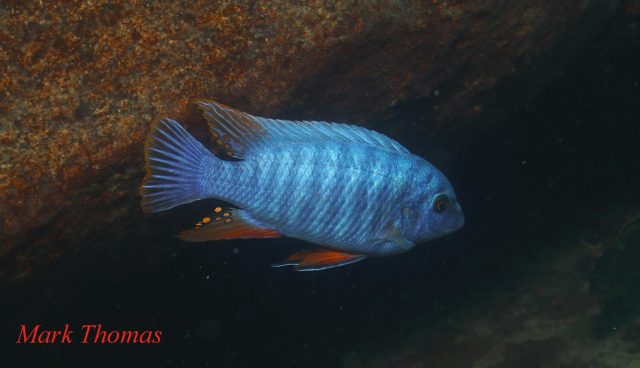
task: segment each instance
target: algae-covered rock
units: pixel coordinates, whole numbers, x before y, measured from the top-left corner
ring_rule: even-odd
[[[470,132],[481,132],[513,103],[525,100],[562,70],[566,58],[614,11],[617,1],[606,0],[462,1],[381,1],[342,1],[324,2],[183,1],[161,2],[90,1],[4,2],[0,5],[0,228],[0,254],[4,259],[0,280],[28,274],[31,267],[89,243],[81,241],[97,234],[116,231],[140,215],[137,190],[142,174],[143,140],[155,115],[180,113],[191,98],[212,98],[254,114],[299,119],[328,119],[360,123],[398,121],[418,139],[446,137],[448,144],[463,144]]]

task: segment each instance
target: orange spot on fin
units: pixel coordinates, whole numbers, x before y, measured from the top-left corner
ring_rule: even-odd
[[[195,229],[183,231],[180,235],[180,238],[187,241],[193,241],[197,242],[226,239],[249,238],[274,238],[282,236],[278,232],[265,226],[254,220],[245,212],[241,210],[225,208],[218,211],[218,207],[214,212],[223,212],[226,220],[222,222],[219,216],[215,220],[200,226],[196,225]]]
[[[272,265],[273,267],[294,266],[297,271],[316,271],[346,265],[357,262],[365,258],[365,255],[354,254],[346,253],[334,250],[322,248],[318,248],[316,249],[299,251],[293,254],[281,263]]]

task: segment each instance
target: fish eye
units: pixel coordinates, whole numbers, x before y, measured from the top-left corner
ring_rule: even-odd
[[[435,199],[433,203],[433,208],[435,212],[440,213],[444,212],[449,207],[450,203],[449,197],[447,195],[441,194],[440,194]]]

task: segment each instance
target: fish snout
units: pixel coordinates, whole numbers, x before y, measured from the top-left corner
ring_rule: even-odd
[[[442,232],[445,234],[449,234],[454,232],[458,230],[464,226],[465,222],[464,214],[460,205],[456,202],[452,218],[449,223],[451,225]]]
[[[464,226],[465,222],[465,218],[461,207],[459,203],[456,203],[457,221],[456,227],[455,228],[456,230],[461,228]]]

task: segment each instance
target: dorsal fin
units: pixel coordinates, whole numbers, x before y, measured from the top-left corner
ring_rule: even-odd
[[[373,146],[393,152],[404,153],[409,153],[407,149],[394,140],[380,133],[359,126],[317,121],[293,121],[270,119],[254,116],[212,101],[198,101],[198,106],[202,109],[211,129],[216,142],[224,148],[228,157],[242,158],[253,149],[268,143],[279,142],[296,142],[300,143],[326,141],[359,143]]]
[[[197,105],[203,110],[204,116],[210,125],[211,131],[217,145],[222,148],[227,157],[241,158],[245,157],[247,152],[263,143],[264,138],[267,136],[267,132],[260,124],[256,123],[254,118],[250,115],[218,103],[212,102],[198,101]]]

